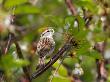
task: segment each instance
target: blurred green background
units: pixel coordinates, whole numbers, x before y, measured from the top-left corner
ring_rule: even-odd
[[[65,43],[69,35],[73,36],[78,42],[78,47],[76,47],[67,52],[65,57],[60,67],[54,76],[52,82],[77,82],[79,81],[74,81],[74,76],[72,72],[75,68],[75,63],[79,63],[84,72],[84,74],[80,76],[78,76],[78,79],[82,82],[99,82],[96,80],[98,71],[97,72],[97,67],[96,60],[103,60],[108,62],[106,64],[105,62],[105,67],[107,74],[106,81],[103,82],[110,82],[110,22],[110,0],[71,0],[73,5],[76,9],[77,15],[73,16],[66,3],[65,0],[0,0],[0,69],[1,71],[2,69],[4,78],[3,78],[1,72],[0,74],[1,78],[0,82],[28,82],[25,78],[24,73],[21,67],[28,66],[30,75],[34,72],[36,71],[36,67],[38,63],[38,56],[34,51],[33,44],[34,42],[39,40],[40,36],[40,35],[46,28],[50,27],[54,29],[55,31],[54,38],[56,43],[55,48],[55,49],[52,55],[53,55],[58,52],[58,51]],[[9,32],[10,32],[14,33],[17,38],[17,42],[19,43],[24,59],[20,59],[17,54],[15,44],[12,43],[8,51],[5,55],[2,53],[5,47],[8,40],[8,36]],[[58,61],[54,63],[54,65],[37,78],[31,81],[34,82],[49,82],[54,72],[57,68],[61,62],[60,58]],[[103,42],[107,43],[103,50],[103,53],[93,48],[98,43],[103,43]],[[51,57],[50,57],[46,59],[47,63]]]

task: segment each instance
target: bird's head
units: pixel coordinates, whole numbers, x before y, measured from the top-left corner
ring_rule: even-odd
[[[41,35],[41,37],[52,37],[54,33],[54,29],[46,29]]]

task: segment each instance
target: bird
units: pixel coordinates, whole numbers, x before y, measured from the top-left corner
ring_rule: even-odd
[[[38,54],[39,58],[39,62],[38,66],[39,64],[38,68],[40,66],[41,67],[45,65],[45,60],[46,56],[50,55],[50,53],[51,55],[54,50],[55,46],[55,42],[53,38],[54,33],[54,29],[48,28],[50,29],[46,29],[41,35],[39,40],[37,44],[37,50],[36,50]],[[37,69],[37,68],[36,67],[36,69]]]

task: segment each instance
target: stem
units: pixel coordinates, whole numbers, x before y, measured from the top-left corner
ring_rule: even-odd
[[[96,50],[102,55],[103,59],[104,60],[96,59],[97,69],[97,74],[98,74],[97,78],[97,82],[106,82],[107,78],[107,71],[105,67],[105,63],[104,54],[106,43],[106,41],[105,41],[101,43],[96,43],[95,46],[95,50]]]
[[[61,59],[59,65],[58,66],[52,75],[49,82],[52,82],[53,79],[55,74],[56,74],[60,67],[64,59],[67,55],[67,53],[65,53]]]
[[[9,34],[12,36],[13,40],[13,42],[16,46],[17,53],[19,58],[24,59],[21,49],[17,41],[16,42],[16,38],[14,34],[12,33]],[[26,80],[27,78],[29,82],[31,82],[30,79],[29,70],[28,72],[28,67],[26,65],[24,68],[23,66],[23,71],[26,77]]]
[[[72,4],[72,0],[65,0],[65,2],[68,8],[74,17],[75,15],[76,17],[77,13],[75,6]]]
[[[19,58],[24,59],[23,55],[21,51],[21,49],[18,43],[16,42],[15,41],[16,48],[18,55]],[[24,68],[23,66],[23,71],[25,74],[25,75],[29,82],[31,82],[30,79],[29,71],[27,70],[29,70],[27,66],[25,66]]]
[[[8,54],[7,53],[10,47],[12,39],[12,36],[9,32],[8,40],[6,44],[6,46],[3,52],[4,54]]]

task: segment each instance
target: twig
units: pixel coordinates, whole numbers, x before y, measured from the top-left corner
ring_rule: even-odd
[[[75,15],[76,17],[77,13],[75,6],[72,4],[72,0],[65,0],[65,2],[68,8],[74,17]]]
[[[104,60],[96,60],[97,66],[97,71],[98,75],[97,78],[97,82],[106,82],[107,78],[107,73],[106,72]]]
[[[107,72],[105,68],[105,60],[103,58],[103,60],[96,59],[97,68],[97,72],[98,76],[97,77],[97,82],[106,82],[107,78]],[[106,40],[105,42],[103,42],[95,44],[95,50],[97,50],[102,56],[104,58],[103,55],[104,57],[104,52],[106,44]]]
[[[9,32],[8,37],[8,41],[6,43],[6,47],[2,49],[2,51],[0,53],[3,55],[0,55],[1,56],[2,56],[7,54],[12,42],[12,36]],[[4,70],[2,69],[0,69],[0,82],[4,80],[4,79],[7,80],[7,78],[8,77],[4,76]],[[1,57],[0,56],[0,58],[1,58]]]
[[[52,82],[53,79],[55,74],[56,74],[62,63],[64,59],[67,55],[66,54],[68,53],[65,53],[61,59],[60,63],[52,75],[49,82]]]
[[[74,38],[70,38],[68,42],[66,43],[65,44],[52,58],[45,66],[40,68],[35,72],[31,75],[31,80],[36,78],[44,72],[50,67],[62,56],[65,51],[69,50],[72,46],[76,46],[77,44]]]
[[[8,51],[10,47],[12,38],[12,36],[9,32],[8,40],[6,44],[6,47],[4,49],[3,54],[6,54]]]
[[[24,59],[23,55],[21,51],[21,49],[18,43],[15,41],[16,48],[18,55],[19,58]],[[22,68],[24,69],[23,70],[25,74],[25,75],[29,82],[31,82],[29,72],[29,70],[27,66],[26,66]]]
[[[19,58],[24,59],[24,58],[19,45],[16,41],[15,43],[16,47]],[[29,71],[28,73],[28,69],[26,66],[24,68],[23,66],[23,70],[25,74],[28,79],[29,80],[30,80]]]

